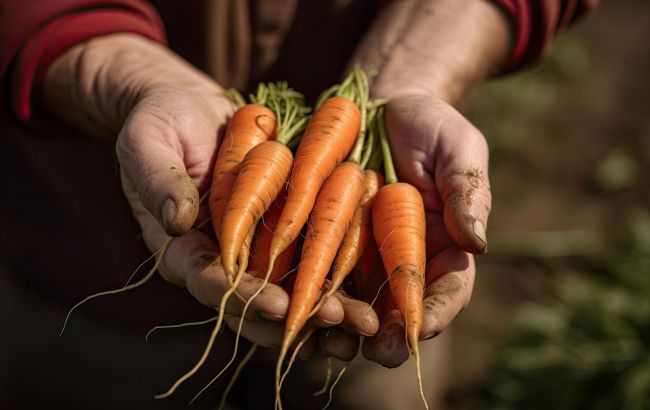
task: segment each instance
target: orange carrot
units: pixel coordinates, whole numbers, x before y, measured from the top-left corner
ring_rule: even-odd
[[[260,278],[264,278],[268,268],[268,262],[271,240],[286,200],[286,190],[283,190],[264,216],[262,223],[258,224],[251,253],[248,270],[253,276]],[[269,282],[277,284],[282,280],[287,273],[293,260],[298,243],[296,238],[285,251],[280,254],[275,263],[269,278]]]
[[[372,210],[372,223],[374,236],[379,248],[384,267],[387,274],[392,294],[401,316],[404,325],[407,341],[413,353],[420,393],[424,406],[428,409],[422,386],[420,360],[418,343],[424,315],[423,302],[425,279],[426,253],[426,223],[424,205],[420,192],[410,184],[398,182],[392,159],[384,122],[384,109],[381,107],[376,118],[376,123],[383,155],[383,161],[387,185],[381,188],[375,197]]]
[[[419,375],[420,369],[418,343],[423,320],[423,301],[426,257],[425,252],[425,215],[423,202],[419,191],[411,185],[404,183],[396,183],[387,185],[380,189],[375,198],[372,211],[373,230],[388,277],[392,293],[403,320],[408,341],[413,353]]]
[[[360,259],[367,245],[371,232],[371,224],[370,215],[374,198],[378,190],[384,183],[383,175],[376,171],[370,170],[364,171],[364,178],[365,194],[359,206],[355,212],[353,219],[345,235],[332,266],[330,287],[310,313],[310,316],[314,314],[334,292],[335,293]]]
[[[238,109],[229,121],[225,135],[218,152],[214,168],[209,198],[209,207],[213,228],[221,246],[220,234],[223,216],[234,182],[239,172],[241,163],[248,152],[260,143],[274,138],[276,131],[276,117],[272,110],[262,105],[256,104],[248,104]]]
[[[289,183],[289,191],[287,200],[274,234],[271,245],[269,259],[269,264],[271,268],[279,255],[295,240],[303,226],[307,221],[310,212],[314,206],[318,192],[326,179],[334,169],[348,154],[356,140],[360,129],[360,111],[352,100],[342,97],[332,97],[326,101],[315,111],[299,146],[294,160],[294,164]]]
[[[279,401],[280,379],[282,363],[290,346],[307,321],[310,312],[316,302],[328,272],[349,225],[364,193],[364,179],[363,172],[358,164],[351,162],[345,162],[337,166],[325,182],[316,199],[316,204],[311,216],[286,319],[285,329],[280,353],[276,369],[276,396]]]
[[[260,219],[281,191],[290,172],[293,161],[293,155],[286,145],[276,141],[266,141],[251,149],[244,159],[233,186],[223,218],[219,235],[222,254],[222,262],[225,272],[230,276],[235,275],[235,265],[245,237],[251,229],[254,229]]]

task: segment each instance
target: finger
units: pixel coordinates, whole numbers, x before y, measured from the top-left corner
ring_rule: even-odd
[[[310,336],[300,348],[298,352],[298,357],[303,360],[309,359],[315,355],[318,351],[319,345],[318,337],[316,331],[310,335]],[[293,344],[292,350],[296,348],[296,343]]]
[[[324,352],[328,355],[343,361],[351,361],[356,355],[358,351],[360,342],[359,336],[354,335],[335,327],[333,328],[320,330],[320,344]]]
[[[366,358],[384,366],[390,368],[398,367],[409,358],[409,350],[406,341],[405,333],[400,314],[396,307],[386,311],[383,316],[380,328],[376,336],[364,339],[362,349],[363,354]]]
[[[182,152],[173,123],[167,121],[164,113],[160,114],[151,105],[141,104],[135,108],[118,137],[116,150],[123,178],[127,178],[134,188],[144,206],[159,222],[170,236],[179,236],[190,230],[198,214],[199,195],[196,186],[188,174],[183,161]]]
[[[330,296],[313,316],[313,323],[319,327],[331,327],[340,324],[344,319],[344,311],[343,307],[338,299]]]
[[[268,348],[279,348],[282,342],[284,333],[284,323],[252,319],[245,319],[241,327],[241,336],[252,342]],[[297,355],[302,358],[308,358],[314,355],[318,349],[318,340],[313,333],[303,344]],[[239,328],[241,318],[236,316],[228,316],[223,319],[226,324],[233,332],[237,332]],[[302,340],[305,335],[309,330],[305,328],[300,332],[291,346],[292,352]]]
[[[386,124],[391,142],[391,149],[394,159],[394,164],[400,180],[412,184],[421,192],[426,209],[432,211],[441,211],[441,202],[433,176],[433,167],[438,140],[439,122],[445,115],[446,105],[425,95],[412,95],[389,101],[386,112]]]
[[[269,348],[276,348],[280,346],[284,330],[284,327],[282,323],[265,321],[246,320],[241,327],[241,336],[250,341],[256,343],[261,346]],[[235,333],[238,329],[241,318],[233,316],[225,317],[224,320],[228,327]]]
[[[475,253],[485,253],[487,248],[486,225],[491,206],[491,195],[488,174],[488,147],[483,135],[455,110],[448,115],[448,119],[442,126],[440,132],[439,152],[435,170],[435,178],[444,206],[443,216],[446,229],[456,244],[468,252]]]
[[[329,327],[340,324],[344,318],[344,312],[343,307],[338,299],[334,297],[329,297],[314,315],[312,320],[315,325],[319,327]],[[323,289],[329,289],[330,281],[326,281],[323,286]],[[322,296],[322,291],[319,297]]]
[[[424,311],[423,325],[420,336],[421,339],[429,339],[441,333],[470,301],[475,275],[474,257],[455,246],[443,250],[428,263],[426,274],[426,282],[429,284],[425,290],[423,303]]]
[[[362,301],[350,297],[341,291],[335,293],[335,297],[339,300],[343,308],[344,316],[340,325],[342,329],[355,335],[366,336],[372,336],[376,334],[379,329],[379,320],[375,311],[370,305]]]
[[[163,278],[169,282],[186,287],[195,298],[204,305],[213,308],[219,307],[223,294],[232,286],[219,262],[216,242],[207,235],[199,231],[191,231],[183,236],[174,238],[166,251],[159,269]],[[285,317],[289,301],[287,293],[277,285],[267,284],[263,291],[251,302],[247,315],[259,315],[277,320],[281,320]],[[160,245],[165,233],[150,215],[143,218],[143,234],[147,243],[154,243]],[[264,282],[245,273],[237,289],[237,293],[247,301],[259,288]],[[239,315],[245,303],[235,296],[230,298],[226,308],[226,313]]]

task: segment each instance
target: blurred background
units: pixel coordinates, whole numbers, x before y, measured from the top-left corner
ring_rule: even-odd
[[[488,254],[477,258],[477,279],[471,304],[458,318],[452,331],[451,381],[443,400],[445,408],[530,409],[650,409],[650,2],[643,0],[603,1],[598,9],[559,37],[550,57],[534,69],[496,80],[482,87],[463,110],[487,137],[491,151],[491,181],[494,200],[488,235],[490,246]]]

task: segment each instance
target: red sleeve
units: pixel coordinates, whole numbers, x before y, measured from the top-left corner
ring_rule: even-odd
[[[598,0],[493,0],[510,18],[513,23],[514,43],[513,52],[503,71],[510,72],[532,63],[545,56],[549,51],[554,41],[557,32],[563,29],[586,11],[596,6]]]
[[[24,122],[31,117],[31,107],[30,102],[32,91],[42,79],[50,63],[70,47],[94,37],[119,32],[130,32],[137,33],[164,44],[165,38],[162,23],[154,8],[146,2],[135,0],[0,0],[0,77],[7,93],[7,85],[11,85],[11,105],[14,111]]]

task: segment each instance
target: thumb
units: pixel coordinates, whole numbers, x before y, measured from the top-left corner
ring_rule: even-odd
[[[456,112],[441,129],[441,142],[439,146],[440,151],[436,163],[435,178],[444,206],[443,216],[446,229],[454,241],[465,251],[473,253],[487,253],[486,225],[491,206],[491,195],[488,177],[488,147],[483,135],[463,117]]]
[[[144,206],[158,220],[169,236],[181,236],[191,229],[197,217],[199,208],[199,193],[184,164],[182,148],[173,125],[146,110],[136,109],[126,122],[117,140],[116,150],[122,173],[130,182],[137,192],[137,196]],[[134,196],[126,194],[130,199]]]

